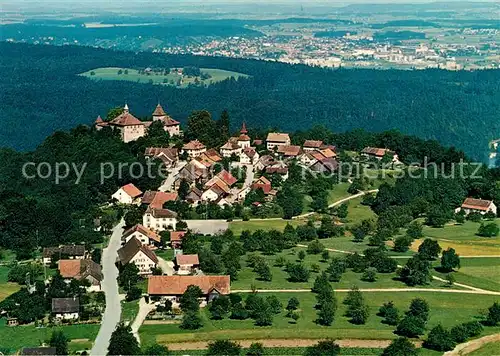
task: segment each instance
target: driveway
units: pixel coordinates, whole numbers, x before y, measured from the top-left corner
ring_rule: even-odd
[[[144,321],[149,313],[153,310],[155,309],[155,305],[146,303],[144,297],[140,299],[139,304],[139,310],[136,317],[131,326],[132,332],[134,336],[140,344],[139,330]]]
[[[123,219],[113,228],[108,247],[103,250],[102,261],[102,270],[104,278],[102,282],[102,290],[105,294],[106,300],[106,307],[103,316],[100,329],[90,354],[97,356],[106,355],[108,350],[109,343],[111,335],[120,320],[121,314],[121,308],[119,292],[117,280],[118,274],[118,270],[115,265],[117,255],[117,251],[121,246],[121,237],[123,232],[123,228],[125,224]]]

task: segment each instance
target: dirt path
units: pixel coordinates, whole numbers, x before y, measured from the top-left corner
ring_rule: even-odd
[[[378,288],[366,289],[362,288],[358,291],[365,292],[425,292],[448,293],[468,294],[485,295],[495,295],[500,296],[500,292],[491,291],[487,290],[469,290],[449,289],[427,288]],[[311,292],[311,289],[269,289],[267,290],[261,289],[255,291],[257,292],[264,293],[296,293]],[[232,290],[231,293],[249,293],[253,292],[253,290]],[[335,289],[336,292],[349,292],[351,289]]]
[[[466,355],[478,349],[484,345],[488,343],[495,342],[500,342],[500,333],[497,334],[489,335],[478,339],[472,340],[468,342],[457,345],[454,349],[443,354],[443,356],[457,356]],[[499,353],[500,355],[500,350]]]
[[[256,339],[254,340],[242,340],[240,341],[236,340],[242,347],[247,348],[253,343],[261,343],[265,347],[286,347],[290,348],[297,347],[308,347],[316,344],[321,339]],[[392,340],[372,340],[350,339],[344,339],[335,341],[340,347],[349,348],[385,348],[390,344]],[[204,341],[198,342],[167,343],[170,350],[202,350],[208,348],[208,342]],[[415,345],[418,347],[422,344],[416,341]]]

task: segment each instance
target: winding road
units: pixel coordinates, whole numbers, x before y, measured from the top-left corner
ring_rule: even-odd
[[[106,300],[106,308],[102,320],[100,329],[90,354],[93,356],[101,356],[107,354],[110,339],[113,331],[120,320],[121,314],[121,307],[118,284],[117,282],[118,270],[115,265],[118,250],[121,246],[121,238],[125,224],[123,218],[113,229],[109,242],[108,247],[103,250],[102,261],[103,266],[102,270],[104,277],[102,284],[102,290],[105,294]]]

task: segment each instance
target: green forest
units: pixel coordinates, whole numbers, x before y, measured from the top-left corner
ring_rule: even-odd
[[[500,135],[500,70],[465,72],[453,72],[438,70],[411,71],[358,69],[354,70],[335,70],[262,61],[212,57],[124,52],[73,46],[52,46],[17,44],[2,42],[0,46],[0,90],[2,94],[2,129],[0,133],[0,145],[23,150],[33,149],[47,136],[59,129],[68,129],[80,124],[91,124],[99,114],[104,116],[109,108],[128,103],[133,113],[140,117],[149,116],[159,100],[171,116],[185,124],[188,116],[194,110],[207,109],[217,118],[224,109],[228,109],[235,129],[244,120],[250,126],[263,129],[276,127],[289,132],[309,128],[314,124],[322,125],[336,132],[362,128],[372,132],[394,129],[423,138],[435,139],[443,144],[456,146],[475,159],[486,160],[488,141]],[[184,89],[127,82],[102,81],[96,82],[76,75],[100,67],[144,68],[149,67],[182,67],[186,66],[223,69],[251,75],[249,79],[228,80],[206,87],[191,87]]]

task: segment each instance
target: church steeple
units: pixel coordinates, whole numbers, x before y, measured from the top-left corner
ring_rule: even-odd
[[[248,132],[246,128],[246,125],[244,121],[243,121],[241,130],[240,131],[241,134],[246,135]]]
[[[127,103],[125,103],[125,105],[123,109],[124,109],[124,112],[128,113],[129,112],[129,108]]]

